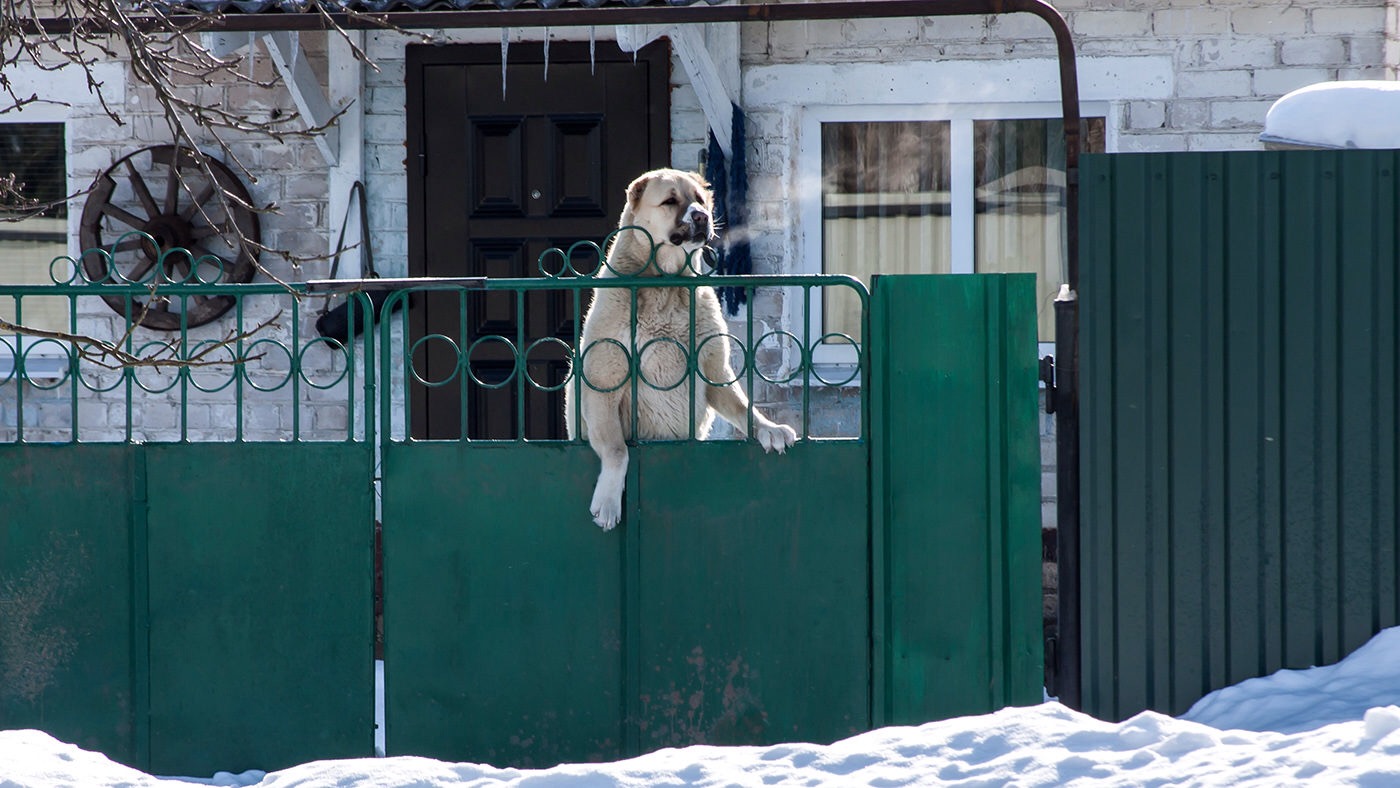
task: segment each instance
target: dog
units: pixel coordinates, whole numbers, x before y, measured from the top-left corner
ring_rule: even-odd
[[[711,287],[694,287],[694,329],[692,346],[692,290],[688,287],[639,287],[635,289],[636,316],[632,314],[633,288],[596,288],[585,315],[573,373],[582,375],[582,383],[566,385],[565,417],[571,441],[580,428],[602,464],[589,509],[595,523],[607,532],[620,522],[630,439],[689,439],[693,420],[696,438],[706,438],[716,413],[746,435],[751,405],[730,364],[730,341],[716,293]],[[695,276],[700,250],[714,239],[713,198],[707,183],[698,174],[661,168],[639,176],[626,189],[626,203],[598,279],[668,275]],[[773,421],[754,409],[752,415],[755,437],[765,452],[784,453],[797,440],[794,428]],[[634,317],[638,380],[634,386],[629,377]],[[698,351],[698,374],[689,380],[687,357]],[[632,434],[635,407],[636,433]]]

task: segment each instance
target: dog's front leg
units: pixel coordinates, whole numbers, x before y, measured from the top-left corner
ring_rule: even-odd
[[[584,420],[587,425],[588,441],[600,460],[601,468],[592,499],[590,510],[596,524],[606,531],[615,527],[621,519],[623,493],[628,463],[628,451],[623,435],[620,408],[620,397],[596,393],[582,398]]]
[[[748,435],[748,418],[751,404],[729,363],[729,345],[726,340],[707,343],[699,359],[700,367],[708,380],[730,380],[730,384],[719,386],[705,385],[704,390],[707,403],[723,418],[744,434]],[[792,427],[772,421],[754,407],[752,411],[755,437],[766,453],[775,451],[782,455],[796,440],[796,432]]]
[[[748,414],[752,405],[737,381],[725,386],[707,386],[707,400],[719,415],[736,427],[740,432],[748,434]],[[766,453],[775,451],[782,455],[796,440],[796,432],[792,427],[770,420],[754,407],[752,411],[755,437]]]

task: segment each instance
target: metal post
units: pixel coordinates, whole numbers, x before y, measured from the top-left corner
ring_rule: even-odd
[[[1081,707],[1079,532],[1079,446],[1077,376],[1078,360],[1078,301],[1076,292],[1066,285],[1054,303],[1056,336],[1053,398],[1056,435],[1057,549],[1058,576],[1057,637],[1054,668],[1057,694],[1063,704],[1076,709]]]

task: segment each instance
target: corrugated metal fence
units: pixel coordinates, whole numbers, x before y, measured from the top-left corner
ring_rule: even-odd
[[[1397,433],[1397,302],[1398,153],[1393,151],[1290,151],[1088,156],[1083,169],[1082,393],[1083,511],[1082,515],[1083,709],[1099,717],[1123,718],[1145,708],[1178,714],[1208,691],[1272,671],[1334,662],[1400,617]]]

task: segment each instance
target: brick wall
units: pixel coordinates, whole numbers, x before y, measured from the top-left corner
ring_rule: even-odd
[[[1400,78],[1400,0],[1387,0],[1385,10],[1385,41],[1383,47],[1383,59],[1385,66],[1386,78],[1392,80]]]
[[[1275,99],[1298,87],[1325,80],[1386,78],[1400,60],[1400,11],[1395,0],[1297,0],[1285,4],[1260,0],[1099,0],[1064,0],[1055,4],[1068,19],[1082,68],[1099,57],[1170,57],[1175,84],[1169,95],[1143,102],[1133,93],[1131,74],[1109,98],[1126,106],[1118,137],[1119,150],[1235,149],[1254,146],[1266,110]],[[1028,57],[1051,58],[1055,52],[1044,23],[1028,14],[999,16],[934,17],[915,20],[843,20],[744,25],[742,54],[745,67],[813,62],[994,61]],[[1016,101],[1018,96],[1003,91],[988,100]]]

